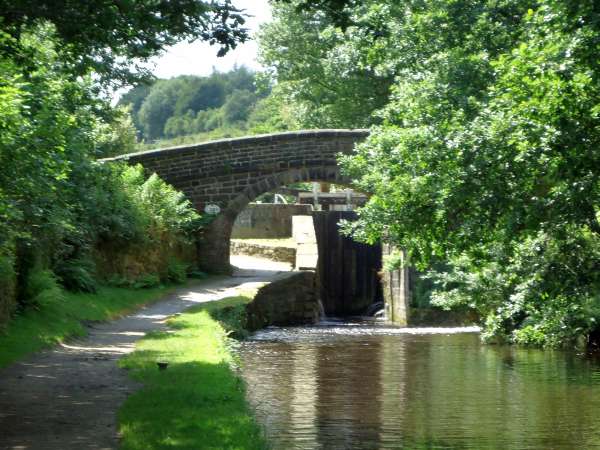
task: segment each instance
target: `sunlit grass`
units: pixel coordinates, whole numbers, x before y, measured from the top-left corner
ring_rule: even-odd
[[[143,340],[139,341],[135,352],[121,360],[121,366],[130,369],[133,378],[144,383],[144,388],[128,398],[119,414],[120,431],[122,435],[122,448],[126,450],[179,449],[262,449],[266,447],[264,437],[245,400],[243,384],[231,369],[232,355],[228,347],[228,334],[241,332],[243,325],[243,306],[252,298],[247,296],[237,296],[195,307],[180,315],[169,320],[170,331],[150,333]],[[156,364],[160,361],[168,363],[168,369],[160,371]]]
[[[32,353],[61,342],[72,337],[82,336],[86,334],[85,321],[106,321],[126,314],[145,304],[161,299],[164,295],[173,290],[173,286],[148,289],[138,289],[111,287],[101,287],[96,294],[76,293],[65,293],[64,298],[47,301],[35,309],[30,310],[18,315],[11,321],[5,330],[0,332],[0,367],[6,366]]]

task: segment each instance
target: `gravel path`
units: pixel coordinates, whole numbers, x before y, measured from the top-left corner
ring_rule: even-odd
[[[116,449],[118,445],[116,422],[116,412],[127,396],[140,387],[128,377],[126,371],[117,367],[117,360],[134,349],[135,342],[150,331],[163,328],[166,318],[195,304],[211,301],[233,295],[240,288],[252,288],[285,276],[290,269],[288,265],[249,257],[232,257],[232,263],[238,267],[233,276],[189,288],[181,289],[157,303],[116,321],[91,326],[87,337],[36,354],[21,362],[0,371],[0,449],[22,450]]]

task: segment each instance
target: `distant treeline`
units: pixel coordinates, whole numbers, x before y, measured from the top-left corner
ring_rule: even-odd
[[[217,137],[223,137],[240,134],[244,132],[255,133],[289,129],[292,121],[283,119],[280,106],[271,94],[271,86],[268,80],[242,66],[225,73],[215,72],[206,77],[186,75],[134,87],[120,98],[119,104],[130,108],[133,123],[138,133],[138,140],[147,144],[161,140],[201,134]]]

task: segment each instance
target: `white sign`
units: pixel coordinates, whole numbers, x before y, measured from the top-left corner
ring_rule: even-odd
[[[221,208],[218,205],[214,204],[207,204],[204,209],[204,210],[207,214],[216,215],[220,213],[221,212]]]

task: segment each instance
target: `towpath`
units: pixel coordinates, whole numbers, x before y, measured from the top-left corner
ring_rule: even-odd
[[[0,449],[25,450],[116,449],[118,445],[116,412],[129,394],[139,388],[117,364],[117,360],[134,349],[135,342],[147,332],[163,328],[167,317],[194,305],[234,295],[239,288],[252,288],[285,276],[290,267],[285,264],[242,256],[232,257],[232,263],[237,267],[233,276],[204,283],[196,287],[182,288],[159,302],[140,310],[134,314],[115,321],[91,326],[87,337],[36,354],[23,361],[0,371]]]

